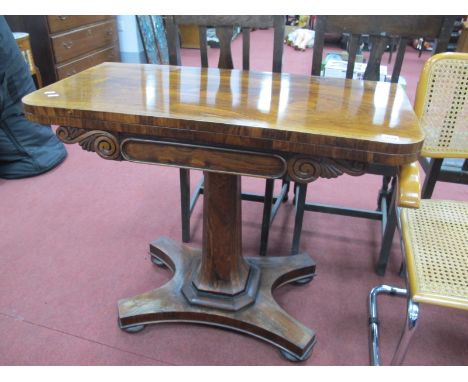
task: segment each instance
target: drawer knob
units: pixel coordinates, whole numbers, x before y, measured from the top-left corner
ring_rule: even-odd
[[[69,16],[58,16],[58,19],[62,21],[66,20],[68,17]]]
[[[68,71],[66,75],[69,76],[74,75],[72,74],[76,74],[76,69],[72,69],[74,70]]]
[[[62,45],[67,49],[71,49],[71,48],[73,44],[73,42],[71,41],[64,41]]]
[[[111,35],[113,34],[113,29],[110,29],[106,31],[106,35],[110,36]]]

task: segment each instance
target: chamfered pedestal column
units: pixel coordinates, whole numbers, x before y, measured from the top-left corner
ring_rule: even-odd
[[[191,277],[187,278],[182,290],[188,301],[192,304],[235,311],[253,303],[259,286],[260,274],[259,268],[242,257],[241,212],[241,180],[240,176],[205,172],[204,177],[203,238],[201,263],[195,266]]]

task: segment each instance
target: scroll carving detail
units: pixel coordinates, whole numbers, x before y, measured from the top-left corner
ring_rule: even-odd
[[[302,156],[295,156],[288,161],[288,173],[292,180],[299,183],[308,183],[313,181],[320,177],[325,178],[335,178],[344,174],[345,173],[350,175],[357,176],[364,174],[367,168],[367,164],[362,162],[323,158],[314,158]]]
[[[120,146],[116,137],[108,132],[99,130],[89,130],[77,128],[60,126],[57,130],[56,133],[60,140],[68,144],[79,143],[82,148],[87,151],[93,151],[103,158],[112,160],[120,158]]]

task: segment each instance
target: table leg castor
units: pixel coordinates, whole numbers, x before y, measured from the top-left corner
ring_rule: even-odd
[[[141,331],[145,328],[146,325],[133,325],[135,326],[126,327],[122,328],[121,326],[121,330],[122,330],[128,333],[132,334],[137,333]]]
[[[293,284],[298,285],[305,285],[311,282],[314,278],[314,276],[308,276],[310,277],[305,277],[297,280],[293,282]]]
[[[150,256],[152,263],[159,267],[164,268],[166,267],[166,264],[162,261],[156,257],[152,256]]]
[[[143,330],[146,326],[147,325],[141,324],[124,327],[123,328],[120,319],[117,319],[119,327],[121,330],[131,334],[137,333]]]
[[[311,357],[313,347],[301,358],[300,358],[289,352],[285,350],[280,350],[280,352],[285,359],[291,362],[301,362],[306,360]]]

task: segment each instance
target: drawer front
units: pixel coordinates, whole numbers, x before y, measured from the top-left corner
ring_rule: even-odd
[[[117,39],[117,32],[115,22],[116,21],[112,20],[107,22],[97,24],[87,27],[78,29],[74,31],[58,35],[52,37],[52,42],[56,63],[58,64],[99,48],[114,44]]]
[[[111,18],[114,16],[104,15],[93,15],[79,16],[75,15],[71,16],[65,16],[56,15],[52,16],[47,16],[49,28],[50,33],[55,33],[79,27],[88,24],[106,20]]]
[[[91,67],[104,62],[109,62],[118,61],[119,57],[118,48],[115,46],[111,46],[113,47],[106,48],[90,54],[77,60],[57,67],[57,76],[59,80],[70,76]]]

